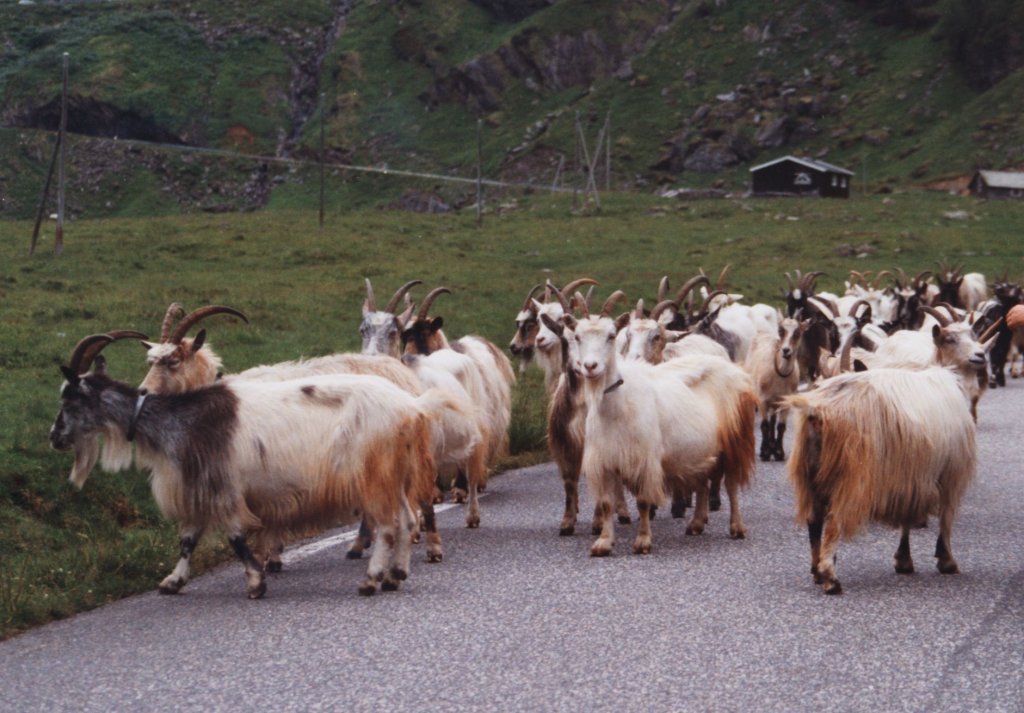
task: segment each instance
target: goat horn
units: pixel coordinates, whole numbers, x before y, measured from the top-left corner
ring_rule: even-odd
[[[922,305],[918,308],[927,314],[931,315],[938,322],[939,326],[945,328],[952,322],[949,318],[939,310],[928,305]]]
[[[438,287],[430,291],[424,298],[419,310],[417,317],[417,319],[423,320],[427,319],[432,302],[439,296],[442,294],[451,294],[451,290],[446,287]]]
[[[544,286],[540,284],[536,284],[538,285],[534,285],[527,295],[522,307],[520,311],[526,311],[532,307],[532,301],[537,291]]]
[[[839,371],[842,373],[852,371],[851,356],[853,343],[854,339],[848,339],[840,351],[839,366]]]
[[[98,354],[109,344],[120,339],[133,338],[145,340],[149,337],[141,332],[130,330],[116,330],[108,333],[89,335],[80,340],[73,349],[69,362],[69,367],[74,373],[79,374],[87,372]]]
[[[881,270],[876,276],[872,284],[872,288],[878,289],[882,279],[886,276],[894,277],[893,273],[888,270]]]
[[[177,318],[183,317],[186,313],[184,308],[180,303],[174,302],[168,308],[163,320],[161,327],[160,339],[162,343],[167,342],[174,322]]]
[[[677,305],[681,305],[685,297],[699,284],[703,284],[710,287],[710,282],[706,275],[701,274],[691,278],[681,286],[676,295],[674,301]]]
[[[600,315],[602,317],[606,317],[610,316],[612,310],[617,303],[625,300],[627,295],[621,290],[615,290],[606,300],[601,310]]]
[[[812,296],[807,298],[807,303],[813,306],[817,311],[830,320],[834,320],[836,315],[835,310],[823,300],[816,296]]]
[[[591,278],[579,278],[574,280],[561,289],[563,295],[568,299],[570,295],[574,294],[582,285],[598,285],[599,283],[595,280]]]
[[[405,296],[410,289],[417,285],[422,284],[422,280],[411,280],[400,287],[394,294],[386,305],[384,312],[391,314],[393,314],[403,296]]]
[[[792,277],[789,272],[785,272],[784,275],[787,281],[789,288],[791,292],[795,289],[795,286]]]
[[[564,314],[572,314],[572,309],[569,298],[565,295],[549,280],[547,280],[546,287],[549,292],[555,296],[562,308]]]
[[[950,316],[951,321],[961,321],[961,316],[958,312],[956,308],[947,302],[941,302],[936,306],[945,309]]]
[[[644,318],[643,299],[641,298],[637,302],[633,317],[638,320]]]
[[[173,333],[167,341],[174,344],[179,344],[191,328],[200,321],[205,318],[212,315],[221,313],[228,314],[238,317],[248,324],[248,318],[241,312],[236,309],[222,305],[210,305],[195,310],[182,319],[178,324]]]
[[[725,283],[725,279],[731,267],[731,264],[727,264],[721,271],[715,286],[717,290],[718,289],[724,289]]]
[[[376,312],[377,310],[374,293],[371,282],[369,278],[365,278],[365,282],[367,293],[367,309],[371,312]]]
[[[849,309],[847,314],[851,317],[855,317],[858,311],[861,306],[867,307],[867,311],[870,316],[871,310],[871,306],[865,299],[859,299],[853,303]]]
[[[899,276],[896,280],[897,286],[901,289],[908,287],[910,283],[907,275],[903,268],[899,267],[897,269]]]
[[[589,307],[589,299],[578,291],[573,296],[573,303],[575,304],[575,308],[580,311],[581,316],[585,318],[590,316]],[[573,308],[571,307],[565,309],[565,314],[570,314]]]
[[[666,299],[669,289],[669,280],[668,276],[664,276],[660,281],[657,293],[657,298],[658,304]]]
[[[921,271],[914,279],[912,284],[916,286],[920,285],[927,281],[933,274],[932,271]]]
[[[667,309],[672,308],[678,309],[677,305],[672,300],[662,300],[653,308],[649,318],[657,322],[662,313]]]
[[[991,325],[979,336],[978,341],[979,343],[984,344],[994,338],[999,331],[1004,321],[1004,317],[1000,317],[996,322]]]
[[[702,311],[706,311],[707,307],[715,297],[723,295],[729,295],[726,291],[720,289],[716,289],[708,294],[703,301],[702,307]]]
[[[799,284],[800,289],[809,292],[812,288],[817,277],[825,275],[827,273],[820,271],[812,271],[804,275]]]

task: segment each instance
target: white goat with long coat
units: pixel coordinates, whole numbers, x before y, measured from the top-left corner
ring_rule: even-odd
[[[656,366],[617,359],[616,334],[625,323],[612,321],[605,308],[599,316],[586,316],[578,321],[570,315],[562,317],[576,344],[575,364],[587,404],[582,468],[603,515],[601,534],[591,547],[591,556],[608,556],[614,543],[614,526],[611,515],[616,485],[623,481],[635,495],[641,520],[632,550],[641,555],[651,552],[650,513],[671,492],[688,487],[698,492],[698,504],[686,532],[698,535],[706,526],[708,507],[708,479],[715,469],[722,469],[731,504],[730,533],[734,539],[746,536],[738,505],[738,489],[748,484],[754,461],[753,413],[754,397],[749,379],[742,370],[729,362],[713,358],[679,359]]]
[[[827,594],[839,594],[842,588],[836,575],[836,549],[840,538],[852,538],[868,519],[901,528],[901,540],[894,559],[897,573],[914,572],[909,543],[910,530],[934,514],[940,519],[935,555],[940,573],[951,574],[959,571],[951,552],[950,535],[958,504],[975,471],[975,428],[958,378],[948,369],[934,367],[918,370],[880,368],[858,373],[846,373],[820,382],[816,389],[787,397],[786,402],[796,413],[795,444],[789,460],[789,476],[796,493],[798,518],[807,522],[811,549],[811,572]]]

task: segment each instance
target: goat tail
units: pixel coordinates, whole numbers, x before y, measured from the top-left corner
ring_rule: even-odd
[[[722,456],[722,466],[724,477],[742,488],[748,487],[751,481],[755,463],[755,450],[756,446],[754,426],[755,416],[758,400],[752,390],[744,389],[736,393],[735,397],[724,411],[719,427],[720,452]]]

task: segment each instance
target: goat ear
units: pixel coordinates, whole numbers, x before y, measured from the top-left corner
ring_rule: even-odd
[[[680,341],[691,332],[688,331],[665,330],[666,340],[667,342],[672,343]]]
[[[400,330],[404,329],[410,320],[415,307],[415,303],[409,302],[401,314],[397,315],[395,318]]]
[[[631,318],[631,313],[627,312],[620,315],[614,322],[617,333],[626,327],[627,327],[630,322]]]
[[[564,314],[562,317],[562,321],[565,326],[574,331],[577,329],[578,323],[574,316],[570,314]]]
[[[142,347],[147,352],[157,344],[147,341],[140,341],[139,343]]]
[[[868,367],[861,360],[857,359],[853,361],[854,372],[863,372],[868,370]]]
[[[932,333],[933,341],[937,344],[939,344],[941,337],[941,327],[937,324],[933,326]]]
[[[543,305],[539,301],[534,298],[531,298],[530,303],[529,309],[537,314]]]
[[[61,372],[65,379],[69,384],[76,384],[80,381],[80,377],[73,370],[66,366],[59,366]]]
[[[206,330],[202,328],[198,333],[194,339],[190,350],[194,353],[198,351],[203,345],[205,341],[206,334]]]
[[[438,316],[433,319],[430,324],[430,328],[431,332],[436,332],[441,330],[444,322],[443,317]]]

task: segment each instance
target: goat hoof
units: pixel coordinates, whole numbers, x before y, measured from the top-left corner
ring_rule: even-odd
[[[389,574],[390,578],[399,581],[405,581],[408,577],[408,572],[400,567],[395,566],[390,569]]]
[[[693,536],[702,535],[705,526],[688,525],[686,529],[685,534],[689,536]]]
[[[596,545],[591,547],[590,554],[591,557],[608,557],[611,553],[611,547],[607,545]]]
[[[837,579],[832,579],[824,584],[823,587],[825,594],[830,595],[837,595],[842,594],[842,588],[840,583]]]
[[[428,563],[437,563],[441,562],[443,558],[443,554],[439,552],[434,553],[428,553],[427,560]]]
[[[645,542],[641,543],[635,543],[633,547],[633,553],[639,555],[647,555],[651,553],[652,549],[652,544],[649,542]]]
[[[371,596],[375,594],[377,589],[375,582],[368,581],[358,587],[358,593],[362,596]]]
[[[899,574],[913,574],[915,571],[914,566],[912,562],[896,562],[894,566],[895,572]]]
[[[174,595],[179,593],[181,589],[185,584],[185,581],[179,578],[172,579],[169,577],[160,583],[158,592],[163,595]]]
[[[621,524],[626,525],[631,523],[631,516],[627,514],[618,514],[618,522]]]
[[[452,502],[459,504],[465,504],[467,497],[467,492],[459,488],[453,488],[451,492],[451,498]]]
[[[261,582],[258,586],[249,590],[247,594],[248,598],[252,600],[261,599],[265,595],[266,591],[266,587],[265,583]]]
[[[381,591],[397,591],[399,588],[399,582],[390,578],[385,578],[381,583]]]
[[[571,525],[569,526],[564,526],[560,527],[559,534],[561,536],[573,536],[575,527]]]
[[[283,568],[283,563],[279,560],[270,560],[266,563],[265,568],[266,572],[271,573],[277,573],[281,572]]]
[[[950,560],[945,562],[941,561],[937,563],[937,569],[942,574],[959,574],[960,571],[955,561]]]
[[[479,517],[475,517],[471,518],[468,517],[466,521],[466,527],[470,529],[475,529],[480,527],[480,521]]]
[[[361,559],[363,552],[361,549],[351,549],[346,552],[346,558],[352,560]]]
[[[730,527],[730,537],[735,540],[740,540],[746,538],[746,532],[745,528],[741,527]]]

